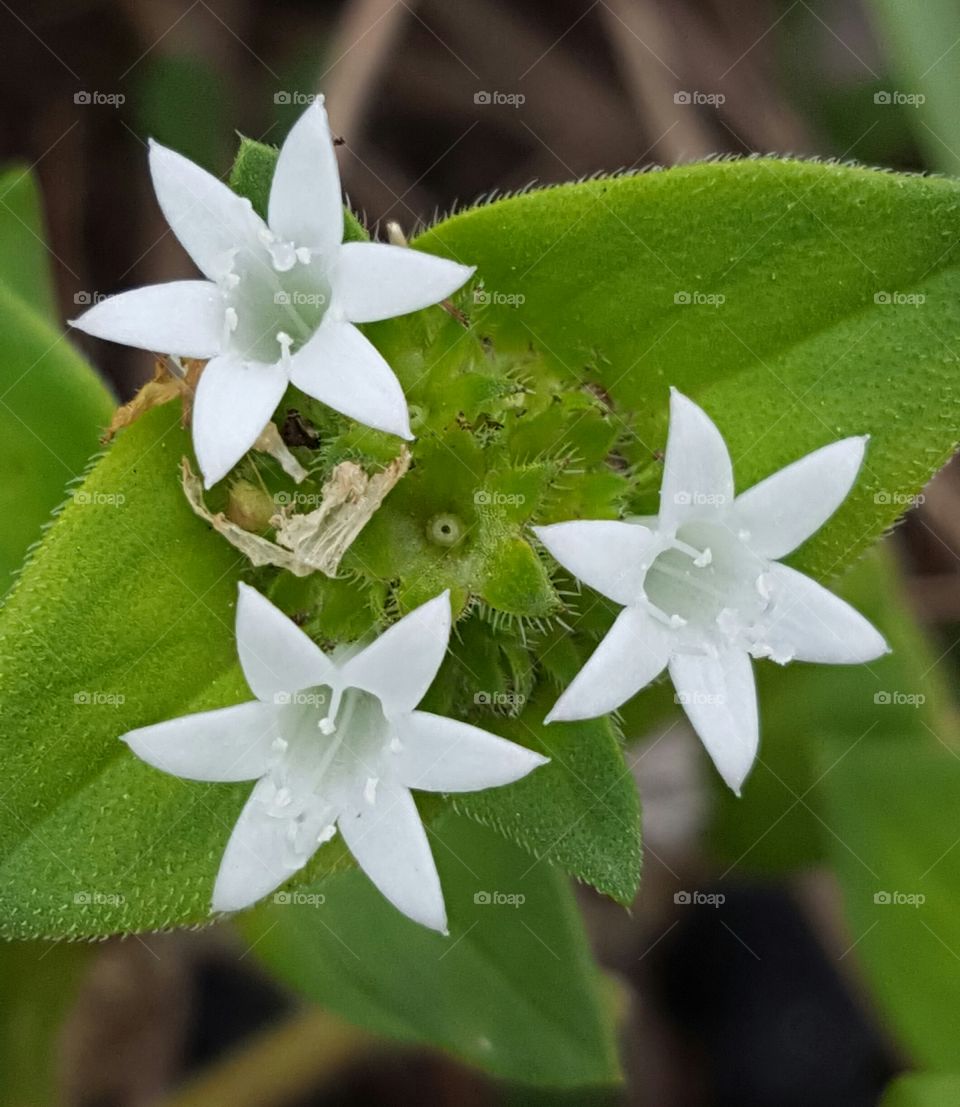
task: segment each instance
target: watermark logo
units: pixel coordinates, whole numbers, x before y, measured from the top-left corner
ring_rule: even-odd
[[[726,101],[725,94],[717,92],[706,92],[698,90],[678,90],[673,95],[673,103],[680,106],[708,106],[717,107],[723,105]]]
[[[479,90],[474,93],[473,100],[474,104],[480,106],[509,106],[517,108],[523,105],[526,100],[525,93]]]
[[[94,291],[81,290],[74,293],[73,299],[75,306],[92,306],[101,302],[109,298],[107,294]]]
[[[82,690],[73,693],[73,704],[79,706],[113,706],[118,707],[124,704],[126,698],[124,694],[97,690]]]
[[[490,706],[514,710],[522,707],[527,700],[523,694],[515,692],[487,691],[482,690],[475,693],[473,701],[476,706]]]
[[[321,893],[311,893],[293,890],[295,891],[282,891],[274,893],[272,899],[274,904],[288,906],[309,906],[316,907],[324,905],[327,897]]]
[[[921,693],[908,693],[896,690],[890,691],[882,690],[876,692],[873,697],[874,704],[879,705],[911,706],[918,707],[926,703],[926,695]]]
[[[679,506],[717,506],[726,503],[729,498],[722,493],[707,493],[696,491],[680,490],[673,495],[673,502]]]
[[[678,306],[698,306],[719,307],[725,304],[727,298],[723,293],[708,292],[697,290],[678,290],[674,292],[673,303]]]
[[[99,491],[91,491],[84,489],[78,489],[72,494],[72,499],[75,504],[83,506],[107,506],[116,507],[123,506],[126,502],[126,495],[120,492],[110,493]]]
[[[895,291],[879,291],[874,294],[874,303],[879,306],[907,306],[918,307],[926,303],[926,295],[921,293],[912,293]]]
[[[522,506],[526,501],[526,496],[519,493],[507,493],[480,489],[474,493],[474,504],[478,506]]]
[[[491,891],[480,890],[474,893],[473,899],[474,905],[485,906],[505,906],[520,907],[526,902],[526,895],[519,893],[509,893],[495,890]]]
[[[681,706],[695,706],[699,705],[714,706],[721,706],[727,702],[727,698],[719,693],[711,693],[699,691],[684,691],[674,693],[674,703]]]
[[[275,293],[273,299],[275,305],[280,306],[309,307],[321,307],[327,304],[327,295],[319,292],[294,291],[290,292],[281,290]]]
[[[126,102],[126,97],[123,93],[105,92],[97,90],[81,90],[74,93],[73,100],[74,104],[81,106],[107,106],[115,108],[122,106]]]
[[[927,901],[924,893],[912,893],[897,891],[876,891],[873,896],[874,905],[912,906],[917,909]]]
[[[874,93],[873,101],[876,105],[887,106],[900,106],[919,107],[927,101],[924,93],[910,93],[899,90],[881,90]]]
[[[515,307],[523,306],[526,298],[523,293],[510,293],[497,290],[490,290],[476,287],[473,291],[473,303],[477,305],[491,305]]]
[[[282,106],[290,105],[305,106],[312,104],[317,101],[322,99],[321,94],[296,90],[280,90],[274,93],[273,100],[275,105]]]
[[[324,691],[309,691],[302,690],[294,692],[280,691],[274,693],[273,701],[276,706],[294,706],[325,707],[328,702],[328,693]]]
[[[912,508],[923,504],[926,498],[923,493],[911,494],[887,490],[878,490],[873,497],[874,503],[880,505],[893,505],[905,508]]]
[[[117,893],[105,893],[98,891],[82,890],[74,893],[73,900],[74,906],[118,906],[127,902],[124,895]]]
[[[685,906],[689,905],[718,907],[724,905],[726,897],[721,893],[709,893],[696,890],[690,891],[683,890],[675,892],[673,898],[676,905]]]

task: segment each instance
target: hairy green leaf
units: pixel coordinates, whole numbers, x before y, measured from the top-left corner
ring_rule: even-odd
[[[97,447],[100,430],[109,421],[112,403],[108,390],[68,340],[44,318],[54,312],[36,193],[30,176],[25,172],[0,176],[0,331],[4,337],[0,351],[0,490],[0,595],[6,590],[29,545],[38,539],[51,511],[63,500],[67,484],[78,476]]]
[[[96,935],[118,930],[156,927],[205,918],[219,855],[242,798],[242,790],[190,784],[158,773],[137,760],[117,738],[129,729],[194,710],[247,698],[236,661],[232,622],[240,557],[193,516],[180,490],[176,466],[187,447],[176,404],[151,413],[126,432],[75,493],[8,598],[0,616],[0,701],[3,705],[0,754],[5,772],[0,814],[0,929],[9,936]]]
[[[950,1074],[918,1073],[909,1073],[894,1080],[885,1091],[879,1107],[954,1107],[960,1100],[960,1075]]]
[[[570,1086],[611,1083],[619,1078],[611,1008],[602,996],[575,904],[563,878],[546,864],[532,867],[526,854],[469,821],[449,816],[434,825],[431,835],[448,909],[450,933],[446,938],[410,921],[390,906],[359,871],[344,873],[295,893],[281,893],[238,922],[254,953],[291,987],[367,1029],[400,1040],[428,1043],[499,1076],[526,1083]]]
[[[895,520],[909,496],[945,461],[957,440],[960,375],[956,339],[960,331],[960,181],[898,175],[848,166],[761,158],[690,165],[661,172],[566,185],[499,201],[453,216],[417,238],[416,246],[475,264],[484,295],[475,295],[474,319],[502,351],[539,349],[569,376],[606,396],[630,441],[628,456],[639,468],[650,508],[659,480],[658,452],[665,445],[668,385],[676,386],[704,405],[727,438],[741,490],[815,447],[846,435],[869,433],[872,438],[863,474],[852,495],[830,523],[801,549],[794,563],[822,577],[838,572]]]

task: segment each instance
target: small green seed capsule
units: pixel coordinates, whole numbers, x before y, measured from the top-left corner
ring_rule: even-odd
[[[444,513],[435,516],[428,522],[426,532],[429,541],[440,546],[451,547],[457,544],[463,537],[466,529],[461,519],[456,514]]]
[[[230,488],[226,514],[229,519],[245,530],[256,533],[263,532],[269,528],[271,518],[277,511],[274,501],[263,489],[246,480],[241,479],[234,482]]]

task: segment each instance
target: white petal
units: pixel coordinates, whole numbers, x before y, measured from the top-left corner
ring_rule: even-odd
[[[269,801],[276,793],[276,785],[270,777],[264,777],[254,787],[231,834],[220,867],[213,892],[212,907],[214,911],[235,911],[248,907],[283,883],[308,862],[319,846],[319,839],[332,821],[329,812],[317,807],[297,829],[297,841],[292,836],[293,820],[270,810]]]
[[[354,242],[343,245],[339,253],[332,281],[336,303],[350,321],[361,323],[385,319],[419,310],[439,302],[461,287],[474,274],[475,268],[437,257],[406,247],[375,243]]]
[[[325,109],[319,97],[304,112],[291,130],[282,147],[276,165],[269,199],[268,220],[271,230],[282,238],[317,251],[331,262],[343,236],[343,207],[338,166]]]
[[[252,362],[243,362],[224,355],[210,360],[203,369],[197,386],[192,412],[193,443],[199,466],[203,474],[205,487],[209,488],[227,474],[246,452],[251,448],[273,414],[287,386],[287,376],[283,366]]]
[[[682,706],[724,780],[737,795],[756,757],[759,739],[757,703],[752,664],[747,653],[741,649],[729,648],[721,651],[718,657],[683,654],[674,655],[669,662],[670,675]]]
[[[397,909],[418,923],[442,932],[446,932],[446,914],[439,879],[424,828],[412,796],[407,789],[380,782],[373,805],[361,800],[355,810],[342,814],[337,823],[346,843],[357,862],[380,891]]]
[[[639,607],[626,607],[592,655],[546,717],[546,722],[592,718],[615,710],[658,675],[667,664],[672,638],[669,630]]]
[[[184,716],[128,732],[123,739],[138,757],[164,772],[187,779],[225,782],[255,779],[266,772],[271,755],[271,744],[278,735],[277,724],[278,714],[274,706],[256,701],[216,710]]]
[[[784,565],[772,564],[765,576],[771,599],[771,609],[762,617],[763,634],[753,651],[755,656],[770,656],[779,661],[797,660],[830,663],[859,663],[876,658],[889,651],[884,638],[866,619],[847,603],[810,578]]]
[[[225,277],[232,267],[234,251],[239,247],[257,243],[258,232],[265,227],[247,199],[240,197],[221,181],[183,156],[150,140],[150,168],[157,198],[168,224],[200,270],[212,281]]]
[[[686,518],[708,514],[733,503],[734,486],[731,460],[725,443],[717,427],[702,409],[675,389],[671,389],[670,420],[660,501],[660,519],[668,526],[678,525]]]
[[[399,732],[401,748],[393,757],[393,767],[398,780],[408,788],[438,792],[467,792],[500,786],[514,782],[550,760],[540,754],[471,725],[426,712],[416,711],[401,721]]]
[[[335,319],[329,313],[310,340],[293,355],[291,362],[291,380],[298,388],[343,414],[367,426],[411,440],[407,402],[395,374],[377,350],[351,323]]]
[[[219,352],[224,331],[225,303],[217,286],[207,281],[178,281],[133,290],[102,300],[70,324],[96,337],[155,352],[194,358],[211,358]]]
[[[868,436],[845,438],[808,454],[755,485],[736,498],[730,525],[734,530],[746,532],[745,542],[759,555],[776,560],[788,554],[819,529],[841,504],[854,484],[864,456]]]
[[[256,590],[241,582],[238,586],[236,625],[237,650],[246,681],[259,700],[269,703],[280,693],[289,693],[328,684],[335,678],[336,667],[317,645],[289,618]]]
[[[451,611],[449,590],[420,606],[393,625],[372,643],[344,664],[339,675],[344,685],[363,689],[378,696],[388,716],[410,711],[419,703],[434,680],[446,654],[451,628]]]
[[[646,568],[657,545],[657,536],[645,527],[632,523],[612,521],[573,521],[532,528],[553,557],[579,580],[621,604],[633,604],[641,597]]]

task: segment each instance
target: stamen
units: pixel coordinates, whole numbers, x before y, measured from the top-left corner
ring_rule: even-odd
[[[291,348],[293,344],[293,340],[291,336],[282,330],[276,333],[276,338],[281,347],[281,354],[280,358],[281,362],[284,366],[288,366],[291,358]]]

